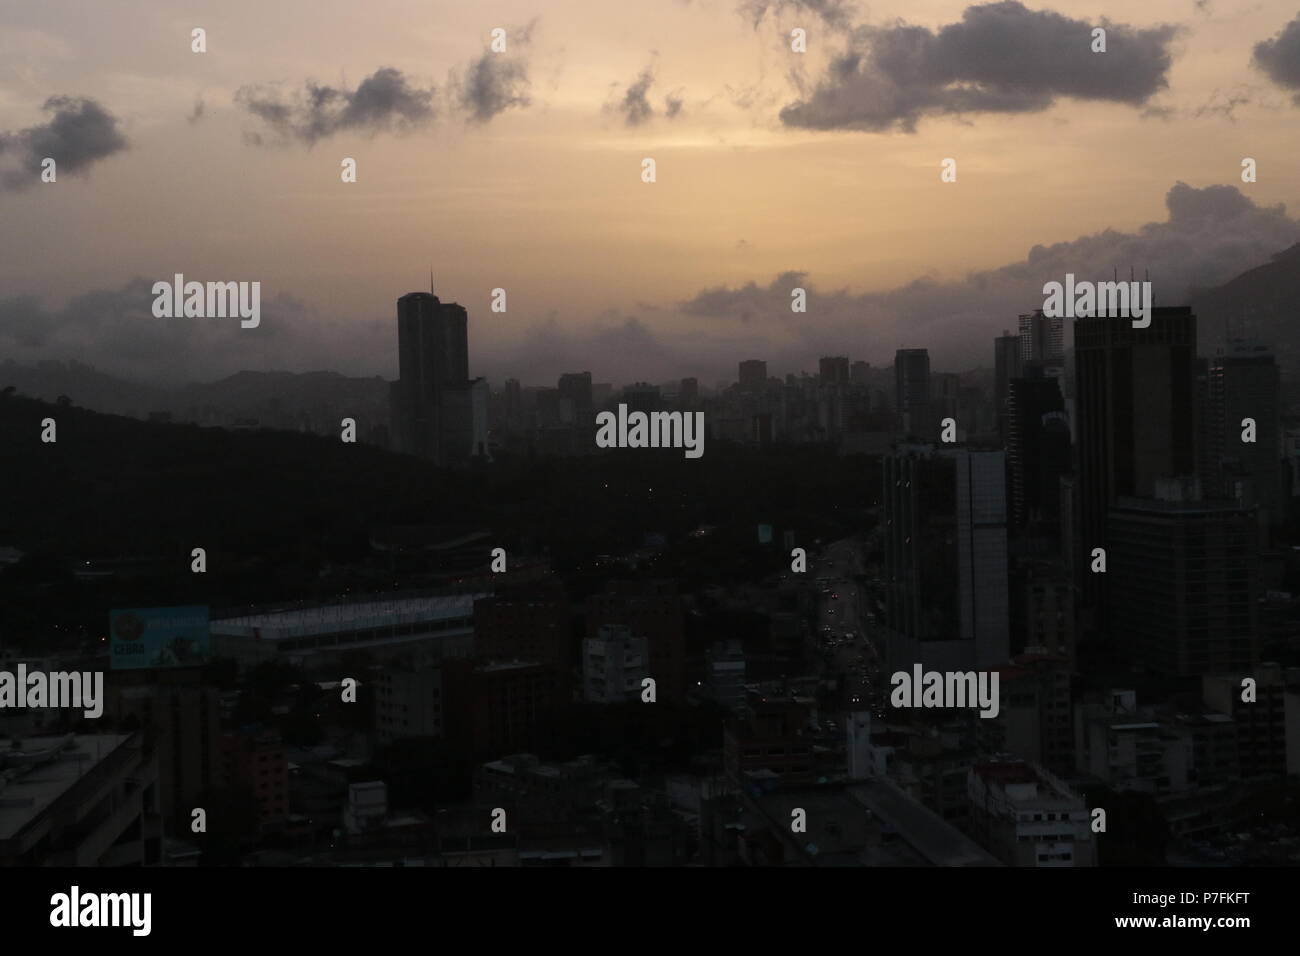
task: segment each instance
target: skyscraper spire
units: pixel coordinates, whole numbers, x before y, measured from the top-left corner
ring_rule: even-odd
[[[431,266],[430,271],[430,293],[434,295],[434,286],[433,271]]]

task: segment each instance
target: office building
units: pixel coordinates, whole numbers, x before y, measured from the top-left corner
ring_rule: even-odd
[[[1278,525],[1285,516],[1282,478],[1279,412],[1279,370],[1272,352],[1261,344],[1239,340],[1228,342],[1225,352],[1211,360],[1209,368],[1209,442],[1213,460],[1207,492],[1232,498],[1244,504],[1258,505],[1261,521],[1267,525]],[[1254,442],[1242,441],[1247,418],[1253,423]]]
[[[1094,607],[1101,604],[1104,576],[1088,572],[1092,549],[1107,547],[1107,511],[1120,496],[1152,497],[1157,479],[1195,474],[1195,368],[1197,335],[1195,314],[1188,307],[1153,307],[1148,328],[1134,328],[1130,320],[1104,317],[1078,318],[1075,327],[1077,481],[1075,487],[1077,518],[1073,564],[1085,604]]]
[[[1021,376],[1023,367],[1021,338],[1004,329],[1003,335],[995,339],[994,372],[994,404],[997,417],[999,435],[1005,444],[1009,431],[1009,412],[1010,382]]]
[[[432,291],[408,293],[398,299],[399,379],[391,387],[393,433],[399,451],[428,459],[445,466],[465,465],[474,455],[486,453],[487,405],[487,386],[482,380],[470,380],[468,370],[467,312],[456,303],[443,303]]]
[[[968,779],[968,790],[971,809],[971,831],[974,838],[1006,865],[1025,867],[1083,867],[1097,865],[1089,809],[1081,796],[1041,766],[1022,760],[1002,758],[971,767]]]
[[[634,635],[628,627],[616,625],[602,625],[596,637],[586,638],[583,643],[582,667],[583,673],[583,698],[590,703],[612,704],[639,701],[642,690],[642,680],[649,676],[647,641]]]
[[[936,436],[931,434],[937,422],[933,421],[930,388],[930,361],[927,349],[898,349],[895,356],[895,408],[900,430],[906,434],[929,440]]]
[[[1004,453],[927,446],[906,446],[883,458],[881,515],[884,535],[886,608],[890,670],[908,670],[918,661],[929,669],[956,670],[997,666],[1009,657],[1009,610]]]
[[[1058,364],[1063,363],[1065,354],[1064,337],[1064,319],[1060,317],[1046,317],[1041,309],[1031,313],[1019,315],[1019,342],[1022,360],[1026,367],[1029,363]]]
[[[1158,482],[1154,499],[1121,498],[1110,511],[1108,565],[1106,574],[1112,634],[1122,655],[1155,673],[1173,677],[1198,677],[1204,674],[1247,668],[1258,660],[1259,613],[1258,536],[1255,511],[1229,502],[1198,501],[1194,482]]]
[[[1032,530],[1053,538],[1058,537],[1061,514],[1060,503],[1060,478],[1071,470],[1072,451],[1068,419],[1057,378],[1042,377],[1041,369],[1035,369],[1040,374],[1031,378],[1013,378],[1009,383],[1006,442],[1008,462],[1010,524],[1018,531]]]

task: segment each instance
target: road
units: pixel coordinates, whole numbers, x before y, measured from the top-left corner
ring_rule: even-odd
[[[870,710],[883,718],[886,684],[880,673],[879,637],[870,592],[854,577],[862,574],[860,544],[852,538],[832,544],[815,559],[810,570],[817,593],[818,607],[814,639],[827,676],[843,675],[844,679],[841,706],[842,711]]]

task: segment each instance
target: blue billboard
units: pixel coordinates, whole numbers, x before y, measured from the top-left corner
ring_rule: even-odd
[[[115,670],[193,666],[206,663],[209,653],[209,609],[205,605],[155,608],[114,610],[110,612],[110,640],[111,668]]]

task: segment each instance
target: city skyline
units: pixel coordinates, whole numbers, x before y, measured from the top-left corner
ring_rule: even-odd
[[[671,2],[634,36],[601,6],[572,0],[538,13],[522,1],[483,5],[470,16],[404,3],[355,23],[345,3],[170,7],[127,4],[132,16],[68,16],[64,2],[0,10],[12,47],[0,84],[7,232],[0,263],[0,346],[17,359],[73,358],[146,381],[208,380],[245,368],[395,376],[397,352],[384,335],[392,292],[410,290],[433,261],[448,294],[476,316],[474,373],[499,381],[553,361],[542,377],[604,360],[618,380],[662,378],[666,369],[714,381],[736,352],[800,355],[803,363],[847,350],[874,363],[927,337],[941,366],[956,368],[1011,316],[1037,308],[1041,284],[1070,272],[1099,279],[1129,268],[1152,275],[1160,303],[1181,305],[1191,286],[1213,287],[1300,241],[1300,177],[1287,160],[1288,73],[1273,65],[1295,11],[1272,2],[1241,18],[1208,4],[1022,6],[937,3],[919,11],[835,4]],[[940,87],[900,88],[880,103],[851,89],[835,114],[830,64],[887,49],[899,36],[893,16],[935,38],[970,36],[972,81],[1006,92],[958,109]],[[257,331],[150,321],[141,285],[175,273],[263,282],[267,326]],[[1051,48],[1106,17],[1112,48],[1070,59],[1052,86],[1034,78],[1032,64],[985,79],[1001,42],[1031,38]],[[53,184],[23,179],[25,166],[58,123],[77,159]],[[304,114],[298,99],[312,82],[340,109]],[[807,316],[790,315],[790,289],[808,290]],[[1110,141],[1144,161],[1119,163],[1096,143]],[[190,30],[206,22],[207,52],[191,53]],[[287,27],[296,39],[266,55],[268,39]],[[657,182],[639,180],[643,157],[658,159]],[[789,49],[794,27],[808,30],[808,53]],[[1258,181],[1241,182],[1242,157],[1258,160]],[[340,182],[341,159],[357,160],[357,182]],[[507,50],[491,53],[491,29],[506,30]],[[957,159],[957,181],[940,181],[944,158]],[[507,312],[490,311],[496,288],[509,292]],[[147,362],[153,348],[170,352],[166,368]]]

